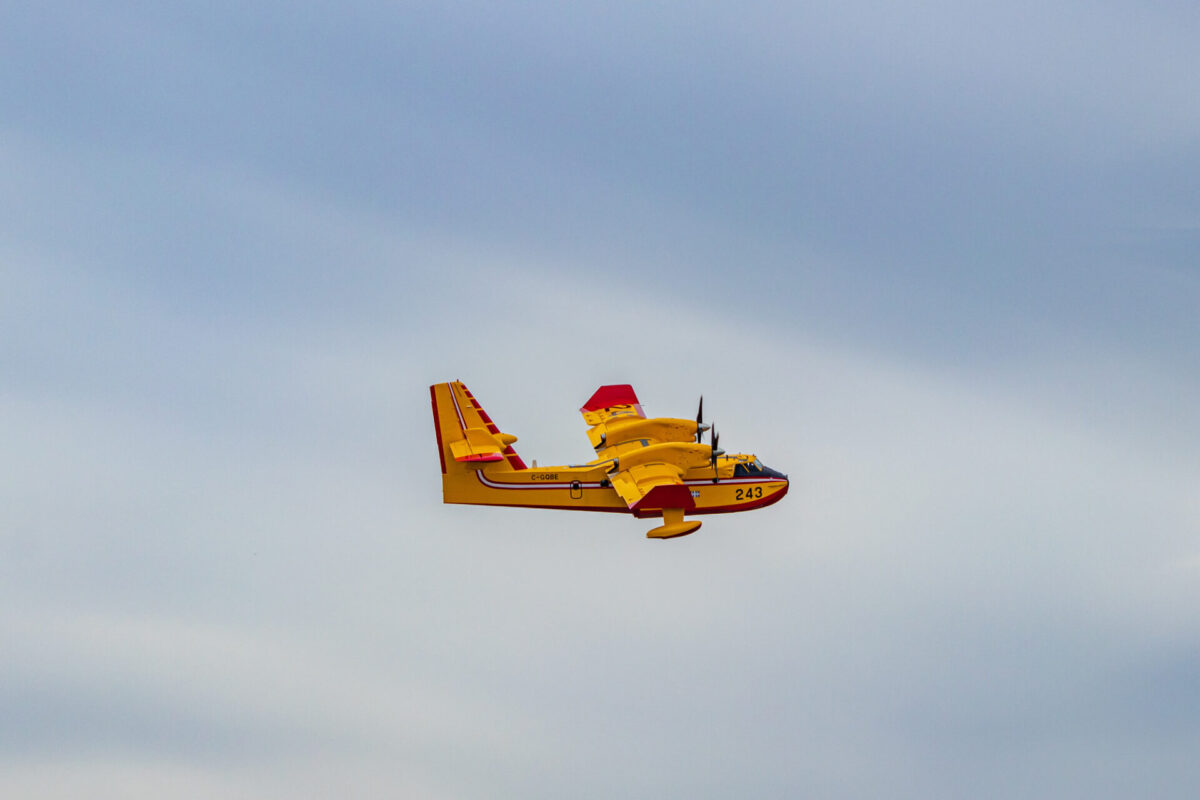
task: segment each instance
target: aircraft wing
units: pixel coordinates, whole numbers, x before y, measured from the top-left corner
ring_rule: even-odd
[[[580,410],[586,423],[591,426],[596,426],[617,418],[645,419],[645,414],[631,385],[602,385]]]
[[[695,503],[690,491],[683,483],[679,473],[665,464],[655,464],[614,473],[610,478],[613,487],[632,511],[653,513],[665,508],[694,509]]]
[[[614,488],[634,513],[658,514],[664,509],[692,509],[696,506],[691,492],[681,479],[687,470],[710,463],[711,447],[696,442],[697,423],[690,420],[667,418],[647,418],[631,385],[608,385],[600,387],[580,410],[589,427],[588,435],[600,461],[611,460],[610,480]]]
[[[649,444],[623,450],[622,454],[614,458],[614,467],[609,477],[613,487],[633,512],[656,513],[667,508],[688,510],[696,507],[691,491],[683,482],[683,475],[690,469],[708,464],[712,450],[709,446],[692,442],[666,442]]]
[[[652,444],[673,442],[684,443],[695,441],[697,424],[690,420],[667,418],[647,418],[631,385],[607,385],[599,388],[580,410],[586,423],[590,426],[588,431],[589,439],[599,459],[608,459]]]

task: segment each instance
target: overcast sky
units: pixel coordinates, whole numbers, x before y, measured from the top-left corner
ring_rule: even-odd
[[[48,2],[0,7],[0,795],[7,797],[795,797],[1194,798],[1200,791],[1200,448],[1200,11],[1183,2],[1017,3],[275,3]],[[579,407],[601,383],[632,382],[650,415],[691,416],[700,393],[730,452],[752,452],[793,479],[785,501],[750,514],[707,517],[695,536],[657,543],[634,518],[442,505],[427,386],[458,377],[466,382],[527,461],[574,463],[590,456]]]

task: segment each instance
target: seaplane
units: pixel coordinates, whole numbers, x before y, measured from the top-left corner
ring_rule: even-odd
[[[786,495],[789,485],[787,476],[763,464],[752,454],[728,454],[720,449],[718,431],[704,422],[701,396],[696,419],[648,418],[633,388],[627,384],[601,386],[580,409],[595,456],[584,464],[561,466],[528,466],[512,447],[518,437],[501,431],[461,380],[430,386],[432,409],[440,459],[444,503],[628,513],[637,518],[661,518],[662,523],[645,534],[649,539],[672,539],[694,533],[702,523],[686,516],[746,511],[774,504]],[[703,434],[710,431],[710,442],[703,444]]]

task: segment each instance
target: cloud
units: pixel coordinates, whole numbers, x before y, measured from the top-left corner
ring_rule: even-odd
[[[1195,414],[1193,274],[1180,264],[1194,210],[1178,187],[1189,172],[1188,25],[1164,4],[1147,11],[1013,8],[977,16],[939,5],[908,15],[877,4],[846,7],[497,11],[467,4],[416,11],[361,3],[333,16],[236,7],[185,20],[181,11],[118,8],[98,19],[33,10],[14,22],[8,66],[27,58],[15,113],[0,133],[0,270],[0,439],[6,444],[0,504],[0,626],[0,788],[11,795],[254,793],[429,796],[831,794],[1125,795],[1147,785],[1164,797],[1195,794],[1192,654],[1197,634]],[[651,414],[690,416],[700,393],[728,448],[753,452],[794,479],[786,501],[754,514],[709,517],[695,537],[647,543],[642,522],[618,517],[440,505],[426,386],[464,379],[528,460],[577,462],[590,453],[576,409],[600,383],[632,382]]]
[[[765,786],[815,786],[853,794],[874,792],[898,780],[915,791],[946,790],[995,769],[994,752],[1030,765],[1044,746],[1131,752],[1120,730],[1144,724],[1166,736],[1168,761],[1176,738],[1161,726],[1154,664],[1163,648],[1187,647],[1196,600],[1183,579],[1163,581],[1163,566],[1192,553],[1191,477],[1149,437],[1155,419],[1132,418],[1123,430],[1068,417],[1074,401],[1046,402],[1039,375],[995,376],[911,364],[776,334],[760,323],[720,327],[720,347],[699,346],[714,329],[709,318],[632,295],[621,281],[591,289],[604,326],[575,325],[575,285],[554,286],[553,273],[431,247],[432,259],[464,280],[418,317],[342,331],[335,341],[257,333],[251,350],[235,324],[205,344],[187,379],[216,409],[175,411],[174,393],[144,399],[135,414],[98,395],[73,405],[10,401],[8,440],[35,458],[9,484],[9,565],[10,618],[8,687],[42,686],[10,695],[12,726],[39,719],[33,740],[10,727],[10,758],[79,759],[123,752],[85,768],[90,775],[118,770],[143,787],[161,771],[224,763],[268,794],[296,789],[279,777],[314,751],[329,770],[377,787],[426,786],[433,796],[569,786],[583,769],[597,769],[596,796],[630,785],[667,791],[684,768],[697,792],[753,771]],[[463,376],[528,458],[571,460],[586,447],[574,409],[599,381],[629,377],[653,413],[687,412],[699,390],[733,448],[755,451],[797,481],[786,503],[754,515],[709,518],[698,536],[656,548],[629,519],[438,506],[425,384]],[[440,324],[438,346],[459,363],[446,375],[438,352],[404,355],[410,330]],[[112,292],[89,292],[135,332],[161,317],[153,308],[121,307]],[[963,768],[936,780],[904,765],[935,761],[954,739]],[[576,357],[590,337],[606,346],[655,344],[597,364]],[[460,307],[505,333],[482,341],[475,326],[445,324]],[[211,766],[187,784],[206,786],[224,766]],[[482,766],[468,776],[455,767],[465,759]],[[702,761],[690,754],[720,751],[722,761]],[[1096,707],[1097,696],[1137,698]],[[581,340],[540,334],[578,329]],[[394,758],[417,766],[399,778]]]

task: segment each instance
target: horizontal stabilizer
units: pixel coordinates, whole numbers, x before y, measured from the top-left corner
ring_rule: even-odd
[[[451,454],[456,462],[482,465],[486,463],[503,461],[505,457],[505,449],[518,439],[513,435],[501,433],[493,433],[483,427],[473,427],[465,430],[464,438],[450,443]]]
[[[489,452],[487,453],[475,453],[459,456],[455,456],[456,461],[465,463],[474,462],[496,462],[505,460],[501,452]]]

